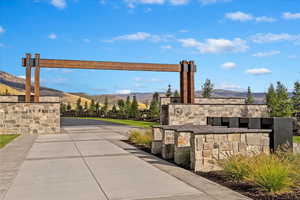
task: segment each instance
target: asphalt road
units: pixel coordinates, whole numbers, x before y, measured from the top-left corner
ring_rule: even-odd
[[[70,118],[66,118],[62,117],[61,120],[61,126],[91,126],[100,125],[107,126],[105,125],[114,126],[125,126],[127,125],[118,124],[110,122],[103,121],[90,119],[84,119]]]

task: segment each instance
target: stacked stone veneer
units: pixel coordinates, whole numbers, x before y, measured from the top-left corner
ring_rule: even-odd
[[[264,153],[269,154],[270,152],[269,140],[270,142],[269,133],[259,133],[243,133],[221,134],[192,134],[191,137],[190,162],[191,167],[194,171],[199,172],[197,171],[205,172],[217,170],[221,170],[219,163],[222,160],[231,155],[235,155],[239,154],[246,155],[251,155],[260,153]]]
[[[266,105],[260,105],[226,104],[169,104],[166,108],[162,110],[162,117],[161,122],[164,122],[164,124],[173,125],[194,124],[195,125],[207,125],[207,117],[267,117],[268,109]]]
[[[195,104],[246,104],[246,99],[244,98],[195,98]],[[160,100],[160,105],[163,106],[163,105],[167,105],[175,103],[180,103],[180,97],[161,97]]]
[[[25,98],[25,96],[23,95],[12,95],[10,96],[0,96],[0,103],[3,102],[7,102],[11,103],[14,102],[24,102]],[[54,96],[40,96],[40,102],[60,102],[60,97]],[[34,97],[35,96],[31,96],[32,101]]]
[[[3,102],[3,100],[0,104],[0,134],[53,134],[60,133],[60,102],[51,102],[33,103],[11,102]],[[8,99],[12,100],[12,95]],[[1,100],[5,99],[2,95]],[[57,100],[58,98],[54,99]]]

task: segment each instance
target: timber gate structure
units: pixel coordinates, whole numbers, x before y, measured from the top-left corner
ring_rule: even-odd
[[[40,68],[63,68],[86,69],[111,70],[143,71],[180,72],[180,93],[181,103],[188,104],[193,104],[195,100],[195,96],[194,77],[196,70],[196,66],[194,61],[182,61],[178,64],[164,64],[142,63],[115,62],[95,61],[70,60],[50,59],[41,59],[39,54],[35,54],[34,58],[31,57],[31,54],[27,53],[25,58],[22,58],[22,66],[26,68],[25,100],[25,102],[31,102],[31,72],[32,68],[35,68],[34,77],[34,102],[39,102],[40,94]]]

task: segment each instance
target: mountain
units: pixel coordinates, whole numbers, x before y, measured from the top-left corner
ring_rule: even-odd
[[[10,74],[3,71],[0,71],[0,94],[4,94],[7,92],[11,95],[22,95],[24,94],[25,86],[25,79]],[[63,103],[70,103],[74,108],[76,104],[76,102],[80,96],[75,95],[61,91],[58,90],[45,87],[40,87],[40,89],[41,95],[50,96],[57,96],[61,97]],[[90,103],[91,101],[90,99],[86,98],[81,98],[82,105],[86,104],[84,103],[86,102]],[[32,86],[32,90],[33,92],[33,88]]]

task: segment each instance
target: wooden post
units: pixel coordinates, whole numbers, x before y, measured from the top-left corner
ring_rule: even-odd
[[[26,56],[26,74],[25,91],[25,102],[30,102],[31,96],[31,54],[27,53]]]
[[[38,103],[40,98],[40,68],[39,64],[40,58],[40,54],[35,54],[35,69],[34,86],[34,102]]]
[[[189,63],[188,76],[188,103],[192,104],[195,103],[195,93],[194,78],[195,70],[196,72],[194,61],[190,61]]]
[[[180,91],[181,103],[186,104],[188,103],[188,62],[186,61],[181,61],[181,65],[180,80]]]

